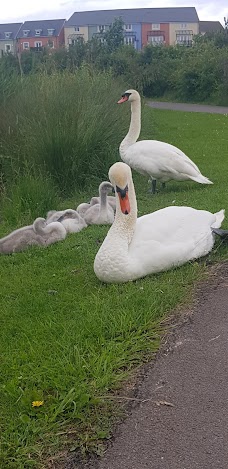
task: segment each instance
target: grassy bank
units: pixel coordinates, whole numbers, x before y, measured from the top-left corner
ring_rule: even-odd
[[[93,260],[108,228],[91,226],[81,233],[69,236],[64,242],[51,246],[46,250],[35,248],[26,252],[0,258],[1,270],[0,312],[1,330],[0,347],[2,360],[0,413],[2,446],[0,460],[0,466],[19,469],[33,467],[47,467],[47,459],[64,447],[75,448],[97,448],[97,442],[108,435],[110,410],[102,396],[119,386],[137,364],[152,357],[159,344],[159,321],[181,303],[191,300],[192,288],[205,272],[206,261],[216,262],[227,257],[227,249],[217,243],[213,253],[205,259],[190,263],[177,269],[124,285],[102,285],[93,273]],[[227,162],[228,117],[224,116],[153,110],[145,107],[143,114],[143,127],[142,138],[155,138],[177,145],[198,164],[203,174],[215,182],[213,186],[204,186],[194,183],[169,183],[165,192],[152,197],[147,192],[147,179],[134,173],[134,178],[140,215],[172,204],[185,205],[214,212],[228,206]],[[61,202],[62,207],[82,202],[83,198],[77,191],[71,200]],[[0,235],[6,234],[8,227],[6,222],[0,225]],[[42,401],[43,405],[33,409],[32,401]],[[125,127],[116,138],[117,144],[125,134]],[[130,114],[124,122],[124,127],[128,126]],[[223,227],[228,227],[227,220]]]

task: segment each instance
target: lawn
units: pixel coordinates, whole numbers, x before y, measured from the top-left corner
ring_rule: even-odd
[[[190,303],[193,288],[207,271],[207,262],[218,262],[227,257],[227,248],[217,241],[214,251],[205,259],[187,264],[180,268],[124,285],[105,285],[100,283],[93,273],[93,260],[98,249],[107,232],[107,227],[90,226],[79,234],[70,235],[64,242],[51,246],[47,249],[33,248],[26,252],[0,257],[1,271],[0,312],[1,390],[0,411],[1,445],[0,468],[23,469],[34,467],[48,467],[47,461],[50,456],[65,448],[96,450],[101,440],[109,435],[112,410],[103,397],[120,386],[129,375],[140,363],[153,357],[159,346],[160,332],[159,321],[181,304]],[[147,193],[148,187],[147,178],[133,173],[140,215],[172,204],[189,206],[214,212],[228,207],[227,163],[228,116],[154,110],[144,108],[141,138],[155,138],[177,145],[199,165],[202,173],[214,182],[214,186],[203,186],[193,182],[185,183],[168,182],[166,190],[153,197]],[[74,200],[62,201],[62,207],[74,206],[88,197],[76,194]],[[10,229],[7,223],[1,223],[0,228],[1,237]],[[41,407],[32,407],[32,401],[42,401]],[[226,219],[222,227],[228,228]]]

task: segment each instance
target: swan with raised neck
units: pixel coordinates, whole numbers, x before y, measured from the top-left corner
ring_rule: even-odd
[[[114,189],[109,181],[105,181],[100,184],[99,189],[99,199],[100,203],[97,203],[86,210],[84,217],[87,224],[112,224],[114,220],[114,210],[108,202],[107,194]]]
[[[207,211],[194,209],[190,207],[183,207],[171,206],[137,218],[137,202],[130,167],[124,163],[118,162],[109,169],[109,177],[116,194],[116,214],[114,222],[96,256],[94,262],[94,272],[101,281],[109,283],[121,283],[138,279],[147,275],[169,269],[205,255],[212,249],[214,242],[213,228],[219,228],[224,218],[224,210],[214,214]]]
[[[213,184],[208,178],[202,175],[196,164],[183,152],[179,148],[167,143],[155,140],[145,140],[137,141],[139,137],[141,128],[141,99],[139,94],[136,90],[128,89],[117,103],[120,104],[128,101],[131,105],[131,118],[129,130],[126,136],[121,143],[119,149],[121,159],[131,167],[140,173],[149,176],[152,181],[152,193],[155,193],[156,187],[156,180],[160,180],[163,185],[170,180],[182,181],[191,180],[203,184]]]

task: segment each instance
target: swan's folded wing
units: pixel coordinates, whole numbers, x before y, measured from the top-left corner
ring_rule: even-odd
[[[134,248],[135,243],[142,243],[148,240],[155,240],[166,245],[172,243],[183,241],[185,242],[189,239],[200,239],[203,234],[210,231],[210,228],[216,220],[216,215],[203,210],[197,210],[190,207],[182,207],[170,206],[147,215],[138,218],[137,221],[134,235],[130,247]]]

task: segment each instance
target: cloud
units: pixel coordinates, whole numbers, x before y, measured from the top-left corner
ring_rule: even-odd
[[[149,7],[147,8],[160,7],[165,7],[192,6],[194,3],[199,16],[200,20],[218,20],[223,24],[224,16],[228,16],[228,6],[226,0],[209,1],[205,0],[197,0],[194,2],[191,0],[154,0],[150,1],[136,0],[125,0],[124,6],[122,0],[84,0],[83,2],[80,0],[47,0],[39,0],[39,2],[31,2],[31,0],[11,0],[10,3],[4,2],[1,6],[1,21],[5,22],[22,21],[32,19],[64,18],[68,19],[76,11],[95,10],[104,9],[106,10],[111,9],[132,8]]]

